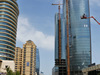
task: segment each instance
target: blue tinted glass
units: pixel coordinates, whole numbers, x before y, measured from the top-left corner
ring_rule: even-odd
[[[10,53],[14,55],[14,52],[4,49],[0,49],[1,52],[5,52]]]
[[[91,54],[90,56],[91,52],[90,54],[91,50],[90,52],[91,48],[91,44],[90,41],[91,43],[90,37],[91,39],[90,32],[90,23],[89,19],[81,19],[80,16],[84,15],[82,14],[87,14],[85,15],[89,16],[89,0],[69,0],[69,36],[70,52],[70,59],[71,65],[70,63],[71,67],[71,70],[76,71],[80,70],[88,66],[91,62]],[[63,11],[65,21],[64,24],[66,27],[66,0],[62,0],[64,1],[64,6],[63,4],[64,13]],[[67,39],[66,33],[65,36]]]
[[[6,29],[8,29],[6,31],[10,30],[9,31],[10,33],[14,35],[15,33],[15,31],[10,28],[6,26],[0,26],[0,28]],[[2,30],[3,29],[1,29],[1,30]],[[11,31],[12,31],[12,32],[11,33]]]
[[[4,48],[13,49],[11,50],[15,51],[14,48],[4,45],[0,45],[0,47]]]
[[[27,66],[29,66],[29,62],[27,62]]]
[[[13,33],[6,30],[0,30],[0,32],[5,32],[4,31],[7,33],[13,36],[15,35]],[[0,33],[1,34],[3,33]]]
[[[12,40],[7,37],[0,37],[0,40],[6,40],[12,42],[14,44],[15,44],[14,40]]]
[[[6,25],[11,27],[16,30],[16,28],[14,24],[9,24],[4,22],[0,22],[0,25]]]
[[[36,49],[36,69],[37,75],[39,75],[40,65],[40,60],[39,53],[39,49]]]
[[[15,39],[15,38],[8,34],[0,33],[0,36],[4,36],[12,38],[14,41]]]
[[[15,44],[16,38],[16,34],[17,22],[18,12],[19,14],[18,10],[18,6],[15,0],[11,0],[5,1],[1,0],[3,1],[0,1],[0,11],[1,9],[0,14],[0,59],[7,60],[13,60],[14,58]]]

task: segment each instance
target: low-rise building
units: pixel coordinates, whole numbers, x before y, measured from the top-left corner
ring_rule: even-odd
[[[15,71],[14,66],[15,64],[13,60],[0,60],[0,75],[4,74],[2,75],[6,74],[6,68],[9,67],[10,67],[10,69],[14,72]]]
[[[82,70],[83,74],[84,75],[98,75],[99,72],[100,74],[100,64],[98,65],[96,65],[85,68]]]

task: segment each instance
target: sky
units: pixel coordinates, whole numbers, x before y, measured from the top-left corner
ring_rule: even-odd
[[[54,42],[55,28],[55,24],[54,20],[55,21],[54,17],[56,12],[58,12],[58,8],[57,6],[53,6],[50,4],[55,3],[60,3],[58,2],[62,0],[17,0],[17,1],[19,8],[18,26],[17,31],[17,40],[16,45],[17,47],[21,47],[22,49],[23,45],[24,44],[25,44],[27,40],[31,40],[36,44],[38,49],[39,49],[40,53],[40,71],[44,72],[44,75],[52,75],[52,69],[54,66]],[[100,59],[99,61],[100,55],[100,27],[95,21],[91,19],[91,31],[92,47],[92,56],[93,62],[94,62],[98,64],[100,64]],[[100,11],[99,9],[100,7],[100,0],[90,0],[90,15],[93,16],[100,22],[100,13],[99,15]]]

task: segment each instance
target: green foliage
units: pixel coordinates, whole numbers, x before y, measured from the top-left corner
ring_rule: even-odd
[[[20,72],[18,71],[14,72],[17,74],[15,75],[20,75]]]
[[[18,71],[14,72],[9,68],[11,67],[7,67],[6,69],[7,73],[7,75],[20,75],[20,72]]]

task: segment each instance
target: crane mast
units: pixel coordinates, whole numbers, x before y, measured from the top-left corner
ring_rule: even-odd
[[[60,5],[63,5],[59,3],[60,4],[51,4],[54,5],[58,5],[59,14],[58,12],[59,16],[58,25],[58,48],[59,52],[58,50],[59,60],[59,64],[61,64],[61,22],[60,9]]]
[[[66,25],[67,29],[67,45],[66,49],[67,59],[67,75],[70,75],[70,54],[69,50],[70,52],[69,47],[69,2],[68,4],[69,0],[66,0],[66,20],[67,24],[66,22],[67,27]]]
[[[66,53],[67,57],[66,55],[67,59],[67,75],[70,75],[70,58],[69,45],[69,9],[68,4],[69,6],[68,1],[70,0],[66,0],[66,25],[67,29],[66,27],[67,31],[67,40]],[[54,5],[59,5],[58,10],[59,8],[59,21],[58,26],[59,24],[59,30],[58,28],[59,32],[59,37],[58,35],[59,41],[59,49],[58,47],[59,51],[59,64],[61,64],[61,24],[60,11],[60,5],[63,5],[59,3],[60,4],[51,4]]]

